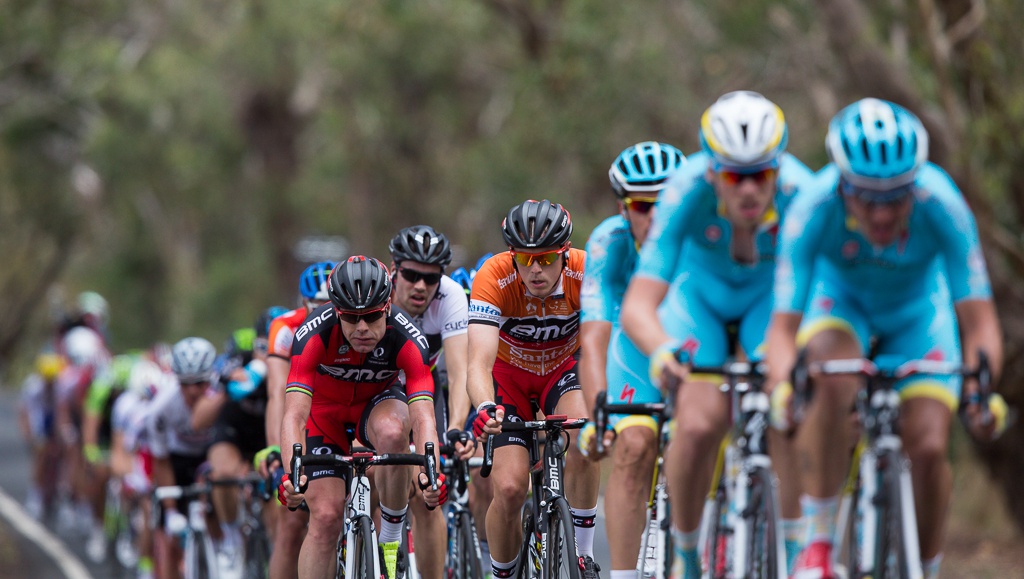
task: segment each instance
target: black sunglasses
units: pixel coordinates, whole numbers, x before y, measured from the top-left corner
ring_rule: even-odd
[[[358,324],[361,319],[368,324],[373,324],[387,314],[387,307],[366,313],[337,312],[339,319],[346,323],[354,325]]]
[[[398,271],[407,282],[414,284],[422,279],[426,285],[435,285],[439,283],[442,277],[443,273],[425,273],[410,269],[401,267],[397,267]]]

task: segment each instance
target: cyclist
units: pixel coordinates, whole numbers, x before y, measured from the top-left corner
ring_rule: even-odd
[[[650,383],[646,375],[636,374],[635,369],[646,364],[627,366],[616,343],[627,340],[618,326],[620,304],[638,260],[638,249],[647,236],[655,203],[668,180],[685,162],[683,154],[672,145],[650,141],[631,146],[620,153],[609,169],[611,187],[617,199],[618,214],[605,220],[592,232],[586,248],[587,259],[582,290],[580,380],[589,408],[593,408],[599,392],[606,391],[608,403],[660,402],[660,391]],[[613,466],[605,491],[606,525],[612,570],[611,579],[634,578],[657,447],[658,425],[650,416],[616,416],[611,417],[616,436]],[[597,458],[592,422],[581,434],[582,449]]]
[[[264,418],[267,400],[265,380],[267,372],[266,349],[256,353],[257,331],[251,326],[234,331],[226,343],[225,351],[214,364],[220,379],[210,395],[197,402],[193,416],[193,429],[202,430],[213,427],[215,433],[213,441],[207,453],[211,480],[242,477],[249,472],[249,465],[255,454],[266,446]],[[225,567],[236,567],[240,562],[243,546],[238,514],[239,489],[228,486],[213,488],[211,499],[221,527],[213,535],[220,535],[219,555]]]
[[[207,340],[197,337],[188,337],[172,346],[172,369],[177,377],[179,387],[165,389],[152,401],[146,415],[146,438],[153,461],[153,481],[158,486],[188,485],[194,482],[196,471],[205,460],[206,454],[215,434],[212,428],[198,430],[193,427],[193,414],[200,399],[214,395],[210,388],[214,375],[215,347]],[[159,522],[155,546],[161,578],[178,577],[182,552],[177,536],[187,527],[187,519],[183,513],[186,503],[168,499],[163,502],[163,520]]]
[[[997,374],[1002,362],[1001,335],[974,219],[955,183],[940,167],[928,162],[928,136],[919,119],[901,106],[869,97],[844,108],[831,120],[825,146],[833,162],[821,171],[813,189],[795,203],[781,236],[772,321],[768,336],[772,383],[782,382],[794,362],[797,344],[806,345],[810,360],[863,357],[873,337],[879,354],[960,362],[962,338],[964,363],[975,366],[979,349],[986,352]],[[794,576],[801,578],[834,577],[830,567],[831,533],[836,517],[838,491],[848,469],[848,414],[860,383],[853,378],[820,379],[798,435],[805,494],[801,501],[808,524],[807,543]],[[922,377],[897,385],[902,400],[900,429],[904,449],[910,458],[921,553],[926,577],[937,577],[952,477],[946,454],[952,412],[958,407],[960,380]],[[787,386],[773,390],[773,402],[786,399]]]
[[[292,444],[303,442],[306,453],[347,453],[351,442],[347,430],[352,430],[358,440],[385,454],[409,452],[410,426],[416,447],[421,453],[426,442],[437,442],[433,403],[434,386],[429,367],[427,339],[404,313],[391,307],[392,281],[388,268],[378,260],[355,255],[337,266],[330,276],[328,292],[332,303],[314,310],[296,333],[281,432],[283,463],[290,464]],[[300,577],[330,577],[335,573],[337,540],[343,529],[346,491],[342,469],[327,468],[303,475],[297,483],[310,482],[305,495],[297,493],[289,475],[285,475],[279,488],[279,500],[296,508],[304,497],[310,512],[310,522],[299,558]],[[409,471],[403,467],[384,467],[375,472],[381,511],[380,542],[383,546],[388,578],[395,579],[395,562],[407,508]],[[441,477],[438,490],[424,489],[424,501],[435,507],[446,499],[447,490]],[[418,477],[422,489],[427,475],[420,473]],[[398,373],[404,372],[404,390]]]
[[[103,525],[107,483],[110,477],[109,457],[112,440],[112,416],[114,406],[127,386],[132,367],[141,359],[137,353],[116,355],[109,364],[89,386],[84,404],[82,429],[83,453],[87,463],[88,491],[92,508],[91,529],[85,545],[86,555],[97,564],[105,559],[107,550]]]
[[[158,393],[172,385],[173,379],[155,362],[142,357],[131,367],[125,391],[117,399],[111,412],[111,432],[110,455],[111,476],[117,480],[123,500],[121,509],[130,509],[132,505],[138,505],[143,514],[144,523],[139,530],[137,546],[139,557],[137,567],[139,579],[150,579],[154,572],[152,536],[149,523],[151,515],[149,501],[143,499],[151,489],[152,461],[144,435],[146,412]]]
[[[473,426],[475,434],[494,436],[493,499],[487,512],[486,523],[494,577],[509,577],[515,567],[521,542],[521,512],[529,484],[529,460],[527,443],[522,437],[501,433],[500,423],[505,415],[512,420],[532,420],[536,416],[532,405],[535,400],[544,414],[566,414],[573,417],[589,416],[577,376],[580,298],[585,252],[570,247],[571,217],[561,204],[531,200],[512,207],[502,224],[503,238],[509,250],[486,261],[474,280],[471,297],[469,335],[470,339],[469,392],[473,403],[477,405],[477,417]],[[575,431],[566,461],[566,495],[572,507],[581,570],[586,577],[595,578],[599,569],[593,559],[593,538],[599,482],[599,465],[584,458],[577,447]]]
[[[60,451],[60,445],[55,426],[57,406],[57,379],[66,364],[63,357],[52,352],[39,354],[35,360],[35,372],[29,375],[24,381],[19,402],[19,425],[21,432],[33,455],[32,480],[26,499],[25,508],[33,518],[40,519],[53,503],[57,491],[55,471]]]
[[[616,343],[626,367],[635,368],[648,356],[651,382],[663,388],[686,381],[675,399],[676,436],[666,452],[665,465],[671,499],[674,546],[674,577],[695,578],[701,575],[696,546],[704,501],[712,480],[717,450],[729,426],[728,401],[719,391],[720,376],[688,376],[688,363],[703,366],[721,365],[728,355],[727,325],[737,324],[739,342],[747,356],[758,357],[768,321],[776,234],[781,220],[798,189],[811,178],[811,172],[794,157],[784,152],[789,132],[781,109],[762,95],[747,90],[723,94],[702,116],[700,134],[702,152],[691,156],[662,193],[648,238],[641,251],[640,262],[622,303],[621,326],[631,342]],[[787,548],[791,558],[797,551],[799,507],[795,495],[781,497]],[[783,474],[789,471],[785,464],[775,464]],[[772,449],[783,443],[773,440]]]
[[[393,304],[408,314],[427,338],[430,364],[434,371],[435,391],[435,414],[438,435],[442,436],[447,430],[448,409],[445,403],[445,391],[450,393],[451,414],[454,419],[463,421],[468,413],[469,403],[466,387],[468,305],[460,285],[444,274],[444,268],[451,264],[452,254],[448,238],[428,226],[420,225],[402,229],[390,240],[389,249],[392,258]],[[439,579],[443,575],[447,523],[442,510],[428,511],[421,501],[414,501],[410,504],[415,541],[417,545],[417,563],[423,576],[428,579]]]
[[[289,371],[295,333],[311,312],[329,301],[328,292],[329,277],[336,264],[331,261],[320,261],[307,266],[299,277],[299,292],[302,303],[300,307],[275,317],[270,325],[268,339],[267,374],[267,390],[268,398],[265,422],[265,431],[268,448],[257,457],[256,465],[264,476],[268,475],[265,457],[272,451],[280,452],[281,421],[284,407],[285,389]],[[300,510],[293,512],[277,508],[278,516],[272,537],[274,542],[269,563],[269,576],[283,579],[297,579],[299,553],[305,534],[308,521],[308,513]],[[274,464],[274,471],[284,473],[280,464]]]

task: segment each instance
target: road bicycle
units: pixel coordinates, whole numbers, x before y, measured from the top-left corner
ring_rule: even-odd
[[[383,575],[383,555],[379,546],[371,514],[371,490],[367,470],[373,466],[421,466],[425,468],[429,483],[433,488],[437,488],[437,467],[433,443],[425,443],[423,454],[406,453],[402,454],[384,453],[378,454],[370,450],[355,451],[349,456],[334,453],[302,455],[302,445],[296,443],[293,447],[290,477],[299,481],[304,467],[343,467],[347,472],[349,490],[346,505],[347,513],[344,530],[338,540],[336,577],[355,579],[380,579]],[[299,492],[305,492],[308,483],[299,487]],[[396,569],[396,575],[403,575]]]
[[[183,539],[184,579],[220,579],[223,574],[217,555],[217,551],[207,525],[207,517],[212,512],[208,498],[214,486],[237,486],[248,491],[244,497],[243,508],[239,508],[240,526],[246,539],[243,566],[246,577],[265,577],[269,552],[269,546],[259,513],[258,501],[252,500],[256,486],[262,483],[262,478],[252,474],[246,477],[211,480],[204,480],[185,486],[164,486],[155,488],[152,493],[153,527],[161,518],[162,501],[166,499],[183,499],[188,501],[187,522]]]
[[[479,468],[483,463],[483,457],[473,457],[467,460],[459,459],[455,449],[455,442],[467,443],[471,438],[468,433],[461,431],[451,431],[446,434],[447,443],[439,448],[442,459],[441,469],[449,485],[449,498],[446,516],[448,533],[448,541],[445,568],[445,579],[482,579],[483,575],[481,550],[475,520],[469,507],[469,496],[470,468]]]
[[[564,457],[569,447],[569,430],[582,428],[588,420],[584,418],[569,419],[566,415],[551,415],[539,420],[522,422],[505,419],[501,426],[502,432],[518,432],[527,434],[531,440],[530,450],[532,495],[524,506],[522,521],[523,541],[513,578],[523,579],[535,577],[541,579],[581,579],[582,561],[577,552],[573,520],[569,504],[563,493]],[[486,439],[481,476],[489,476],[493,462],[493,435]],[[544,449],[540,450],[539,433],[545,433]]]
[[[606,393],[602,391],[598,395],[594,412],[595,438],[598,453],[604,453],[604,439],[603,434],[607,428],[609,415],[613,414],[636,415],[647,415],[656,419],[659,433],[657,453],[651,488],[646,509],[646,522],[641,541],[637,564],[638,576],[645,578],[668,579],[671,573],[673,550],[668,493],[663,464],[663,452],[669,438],[672,404],[671,398],[663,403],[641,403],[631,404],[606,402]]]
[[[880,362],[867,359],[842,359],[807,364],[803,360],[802,352],[792,376],[798,407],[805,406],[812,392],[810,385],[814,377],[844,375],[861,377],[865,384],[858,394],[855,405],[862,427],[862,438],[852,462],[846,491],[841,501],[834,543],[834,569],[848,578],[871,578],[914,579],[923,577],[919,548],[919,540],[909,461],[903,451],[898,429],[900,398],[894,387],[901,381],[916,376],[955,376],[978,379],[983,417],[988,411],[988,396],[991,390],[991,374],[986,357],[982,353],[977,369],[967,369],[958,363],[928,360],[911,360],[894,367],[881,367]]]
[[[765,378],[763,365],[744,362],[730,362],[720,366],[690,368],[691,374],[721,375],[726,377],[719,390],[730,396],[732,428],[719,460],[721,466],[703,514],[699,542],[706,561],[705,576],[712,579],[773,579],[786,577],[785,544],[781,529],[777,482],[767,448],[770,405],[769,396],[762,390]]]

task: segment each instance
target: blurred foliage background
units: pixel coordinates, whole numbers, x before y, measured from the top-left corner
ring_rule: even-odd
[[[681,0],[673,2],[621,2],[610,0],[204,0],[5,0],[0,25],[0,311],[0,375],[36,350],[60,301],[85,288],[101,292],[112,304],[111,336],[115,350],[199,333],[218,341],[271,303],[294,304],[296,275],[304,265],[294,254],[297,242],[309,235],[345,236],[351,252],[386,257],[387,239],[401,227],[425,222],[448,234],[461,248],[462,264],[472,264],[481,252],[500,250],[499,222],[510,206],[526,198],[549,198],[566,204],[576,220],[575,246],[582,247],[591,228],[615,209],[605,172],[619,150],[651,138],[696,151],[699,114],[722,93],[741,88],[758,90],[782,106],[791,128],[790,150],[815,170],[827,162],[822,145],[828,119],[842,106],[865,95],[886,98],[908,106],[923,118],[932,136],[932,159],[948,168],[977,212],[1007,338],[1008,362],[1002,388],[1010,402],[1024,403],[1024,323],[1024,146],[1024,41],[1019,33],[1024,4],[1018,0]],[[979,450],[989,469],[1008,491],[1024,476],[1024,432],[1019,426],[999,443]],[[1007,492],[1016,520],[1024,522],[1024,494]]]

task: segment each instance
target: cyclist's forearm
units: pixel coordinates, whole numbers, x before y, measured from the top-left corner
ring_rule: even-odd
[[[309,414],[312,399],[311,395],[299,392],[294,392],[285,394],[285,407],[281,425],[280,436],[282,460],[286,470],[290,470],[290,463],[292,456],[292,446],[297,443],[305,446],[305,438],[303,433]]]
[[[445,354],[448,376],[448,385],[450,426],[454,428],[461,428],[470,410],[470,399],[467,387],[468,343],[467,333],[449,338],[444,344]]]
[[[607,390],[607,380],[606,376],[607,354],[611,333],[611,322],[587,322],[581,325],[580,339],[581,343],[581,358],[579,363],[580,381],[584,396],[587,412],[592,412],[596,402],[598,394]]]
[[[649,356],[661,345],[672,340],[661,324],[657,314],[657,308],[667,292],[667,284],[646,278],[640,278],[632,281],[624,297],[620,315],[620,322],[625,333],[645,356]]]
[[[978,364],[978,352],[982,351],[986,355],[993,374],[993,381],[997,381],[1001,371],[1003,360],[1003,342],[1001,329],[999,324],[994,305],[990,300],[967,300],[956,304],[955,308],[960,328],[963,347],[963,357],[965,366],[973,368]]]
[[[153,479],[156,486],[175,486],[175,480],[172,466],[169,458],[165,457],[161,458],[154,457],[153,462]],[[162,502],[164,509],[172,509],[177,507],[174,499],[164,499]]]
[[[774,313],[766,335],[768,374],[767,385],[770,388],[780,381],[788,380],[797,356],[796,340],[802,315],[798,313]]]
[[[432,401],[421,400],[413,402],[409,405],[410,420],[412,427],[413,441],[418,452],[423,452],[425,443],[429,442],[433,442],[436,450],[438,443],[436,429],[436,425]]]
[[[268,397],[265,416],[265,426],[267,446],[279,445],[280,441],[281,426],[283,417],[285,388],[289,366],[289,362],[276,356],[268,356],[267,361],[268,372],[267,377],[267,393]]]

